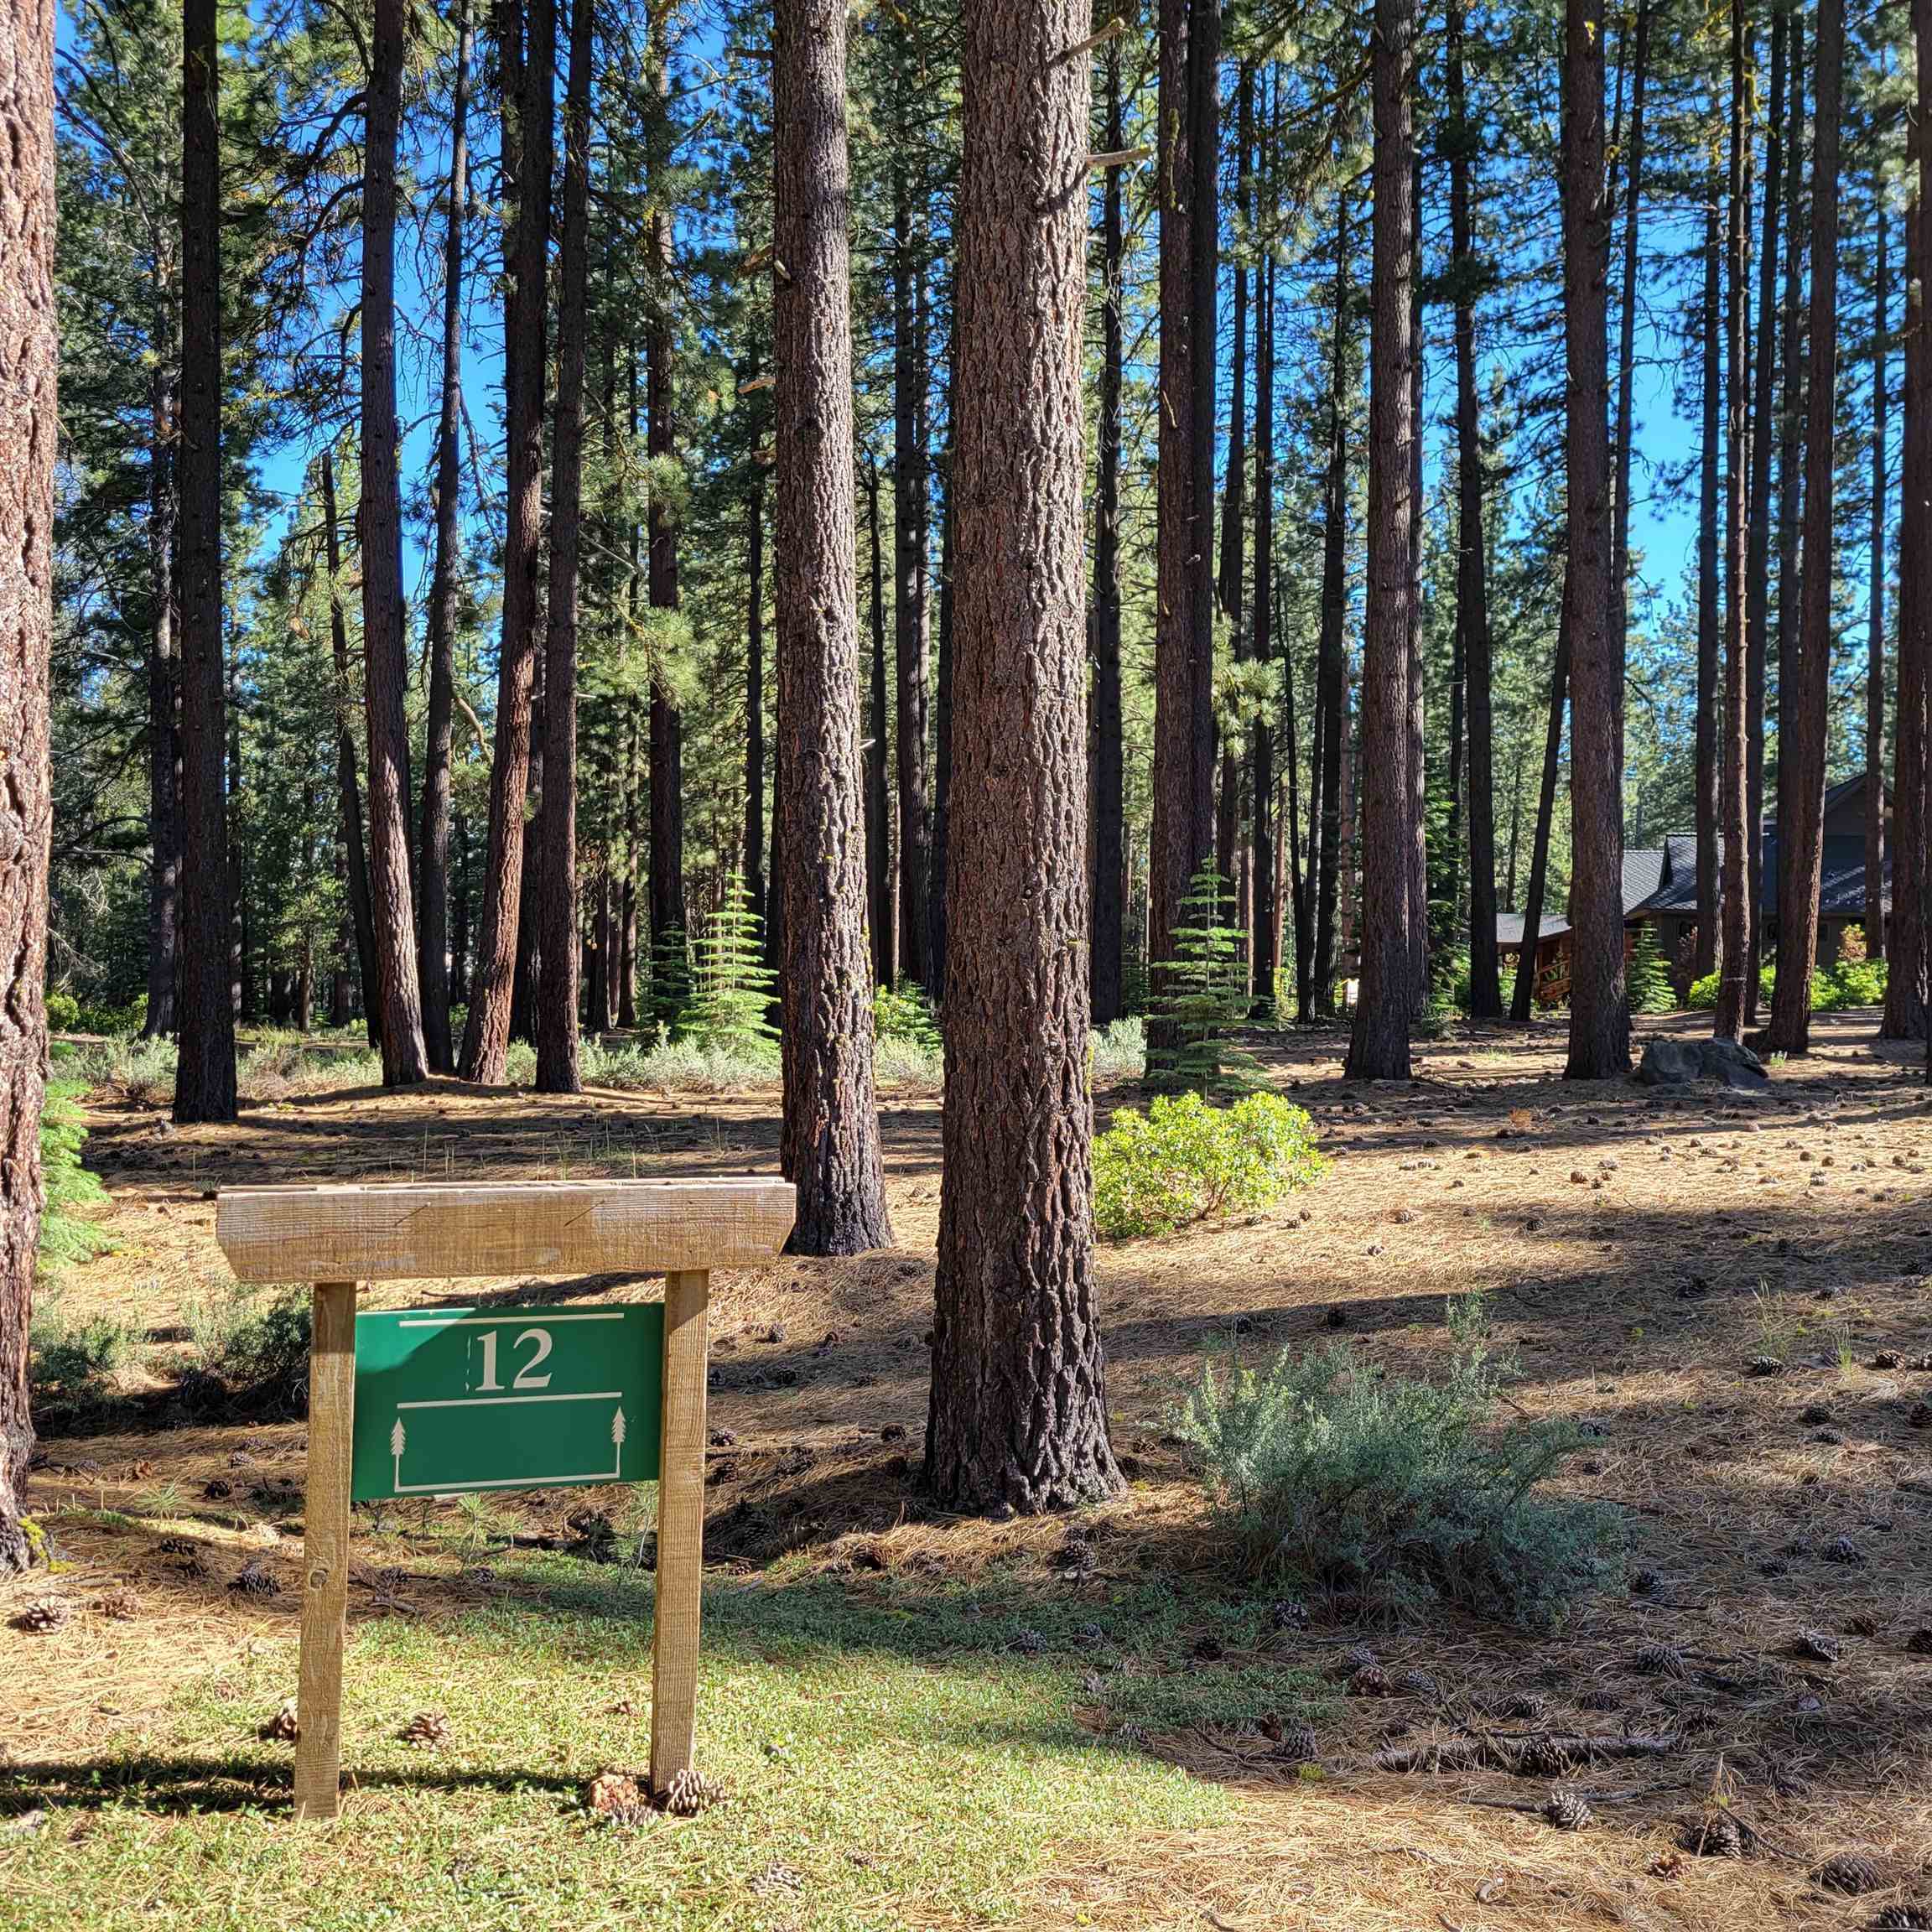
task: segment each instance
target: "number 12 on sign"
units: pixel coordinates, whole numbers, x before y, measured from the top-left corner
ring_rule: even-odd
[[[362,1314],[356,1319],[356,1388],[352,1494],[357,1500],[650,1480],[657,1477],[662,1392],[663,1307],[655,1303],[497,1311],[435,1307]]]

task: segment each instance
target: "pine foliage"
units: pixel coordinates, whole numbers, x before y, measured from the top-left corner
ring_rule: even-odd
[[[773,995],[774,975],[765,964],[761,922],[753,908],[741,875],[735,873],[727,879],[720,902],[710,917],[697,948],[697,973],[691,998],[678,1021],[677,1033],[707,1050],[761,1051],[775,1046],[777,1036],[768,1017]]]
[[[1627,975],[1628,1005],[1633,1013],[1655,1014],[1673,1010],[1677,1003],[1654,925],[1647,922],[1639,925]]]
[[[1232,1039],[1248,1015],[1249,996],[1242,932],[1234,923],[1227,884],[1211,865],[1195,873],[1173,932],[1173,957],[1156,968],[1149,1074],[1155,1083],[1191,1089],[1205,1098],[1246,1089],[1259,1080],[1259,1063]]]

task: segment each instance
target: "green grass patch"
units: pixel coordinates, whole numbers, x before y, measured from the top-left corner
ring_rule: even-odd
[[[230,1664],[71,1781],[27,1763],[0,1774],[0,1800],[47,1816],[1,1848],[0,1926],[25,1932],[134,1923],[162,1932],[254,1932],[263,1925],[340,1932],[392,1929],[813,1928],[815,1932],[964,1922],[1024,1923],[1026,1888],[1055,1843],[1206,1826],[1226,1819],[1228,1796],[1110,1736],[1119,1724],[1245,1723],[1305,1703],[1308,1680],[1262,1658],[1187,1669],[1192,1637],[1204,1621],[1233,1644],[1259,1633],[1258,1610],[1189,1602],[1161,1585],[1077,1597],[997,1577],[972,1587],[886,1576],[859,1589],[782,1571],[709,1584],[699,1730],[699,1763],[728,1795],[699,1819],[613,1831],[584,1814],[579,1790],[600,1768],[640,1766],[647,1753],[652,1581],[648,1575],[552,1555],[502,1559],[503,1596],[453,1622],[386,1618],[353,1628],[348,1661],[344,1755],[354,1780],[343,1822],[329,1831],[296,1829],[283,1809],[289,1748],[254,1742],[253,1727],[294,1687],[293,1639]],[[400,1742],[402,1726],[424,1708],[448,1715],[449,1741],[433,1753]]]

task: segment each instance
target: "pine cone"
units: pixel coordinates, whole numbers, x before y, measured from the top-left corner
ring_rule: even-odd
[[[1274,1629],[1280,1631],[1306,1629],[1309,1622],[1309,1614],[1305,1603],[1295,1599],[1281,1599],[1275,1602],[1270,1612],[1270,1622]]]
[[[1836,1638],[1817,1628],[1808,1628],[1800,1631],[1794,1640],[1793,1648],[1794,1654],[1825,1663],[1836,1663],[1841,1659],[1841,1646]]]
[[[233,1485],[226,1478],[217,1477],[210,1479],[204,1486],[202,1493],[205,1499],[217,1501],[227,1500],[233,1496]]]
[[[1870,1932],[1932,1932],[1932,1905],[1906,1903],[1883,1907],[1870,1922]]]
[[[1670,1644],[1652,1643],[1641,1647],[1633,1660],[1633,1668],[1642,1675],[1683,1680],[1689,1675],[1688,1670],[1681,1653]]]
[[[1410,1669],[1400,1673],[1396,1681],[1396,1688],[1400,1695],[1432,1703],[1440,1702],[1442,1698],[1441,1685],[1432,1675],[1419,1669]]]
[[[1882,1889],[1886,1883],[1885,1876],[1872,1859],[1859,1852],[1838,1852],[1826,1858],[1810,1875],[1820,1889],[1848,1896],[1856,1896]]]
[[[284,1699],[274,1715],[259,1727],[257,1735],[265,1741],[294,1742],[299,1736],[296,1701],[293,1698]]]
[[[257,1560],[251,1559],[244,1564],[227,1587],[231,1592],[251,1596],[267,1597],[279,1594],[281,1587],[279,1581]]]
[[[1263,1732],[1275,1744],[1275,1756],[1296,1763],[1313,1762],[1318,1758],[1318,1744],[1313,1727],[1305,1718],[1264,1720]]]
[[[1840,1535],[1827,1545],[1822,1553],[1825,1561],[1836,1564],[1852,1566],[1863,1566],[1867,1561],[1865,1555],[1857,1544],[1848,1536]]]
[[[693,1816],[715,1800],[716,1793],[702,1774],[694,1769],[688,1768],[674,1774],[661,1800],[661,1809],[671,1815],[683,1817]]]
[[[1782,1375],[1786,1372],[1786,1364],[1776,1357],[1767,1355],[1759,1355],[1749,1358],[1745,1364],[1746,1374],[1753,1377],[1767,1378]]]
[[[1347,1680],[1345,1689],[1348,1696],[1363,1697],[1387,1697],[1392,1694],[1394,1687],[1387,1674],[1379,1665],[1371,1663],[1356,1670]]]
[[[1877,1370],[1895,1370],[1900,1367],[1902,1359],[1898,1351],[1889,1349],[1883,1349],[1875,1353],[1871,1360],[1871,1367]]]
[[[1566,1776],[1573,1767],[1568,1756],[1555,1739],[1547,1734],[1524,1740],[1518,1748],[1514,1769],[1518,1776],[1558,1779]]]
[[[132,1621],[138,1616],[142,1607],[139,1597],[130,1589],[117,1588],[104,1594],[97,1602],[96,1607],[102,1616],[114,1621]]]
[[[451,1727],[446,1716],[440,1712],[424,1711],[413,1715],[401,1732],[402,1741],[418,1748],[433,1748],[442,1744],[449,1737]]]
[[[63,1599],[49,1597],[31,1602],[13,1619],[14,1627],[24,1632],[38,1633],[49,1633],[60,1631],[71,1620],[71,1607]]]
[[[1535,1692],[1514,1691],[1488,1695],[1478,1700],[1477,1707],[1482,1714],[1492,1719],[1509,1722],[1538,1722],[1546,1715],[1546,1701]]]
[[[1356,1645],[1345,1651],[1332,1667],[1331,1674],[1338,1679],[1347,1680],[1363,1670],[1378,1667],[1379,1660],[1375,1652],[1367,1646]]]
[[[584,1801],[589,1812],[615,1825],[634,1825],[644,1814],[645,1805],[637,1780],[626,1773],[607,1770],[596,1774],[587,1787]]]
[[[1592,1810],[1582,1794],[1572,1786],[1559,1784],[1552,1787],[1542,1807],[1542,1815],[1548,1823],[1559,1830],[1576,1831],[1586,1829],[1594,1821]]]
[[[1683,1849],[1697,1856],[1740,1858],[1746,1855],[1748,1842],[1746,1831],[1730,1811],[1715,1808],[1697,1821],[1683,1826],[1679,1840]]]

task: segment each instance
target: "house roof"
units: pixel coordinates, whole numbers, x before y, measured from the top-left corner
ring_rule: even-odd
[[[1826,918],[1862,918],[1865,911],[1864,841],[1860,835],[1830,835],[1824,839],[1820,917]],[[1664,881],[1654,893],[1628,910],[1631,916],[1660,915],[1694,917],[1697,911],[1695,839],[1672,838],[1672,860]],[[1776,915],[1778,883],[1778,837],[1774,825],[1767,825],[1763,838],[1760,912],[1768,918]],[[1883,904],[1890,909],[1891,856],[1887,853]],[[1675,849],[1680,842],[1690,849],[1680,864]]]
[[[1519,911],[1498,912],[1496,918],[1496,935],[1498,947],[1521,948],[1526,915]],[[1567,920],[1555,913],[1546,913],[1538,924],[1539,946],[1569,932],[1570,928]]]

